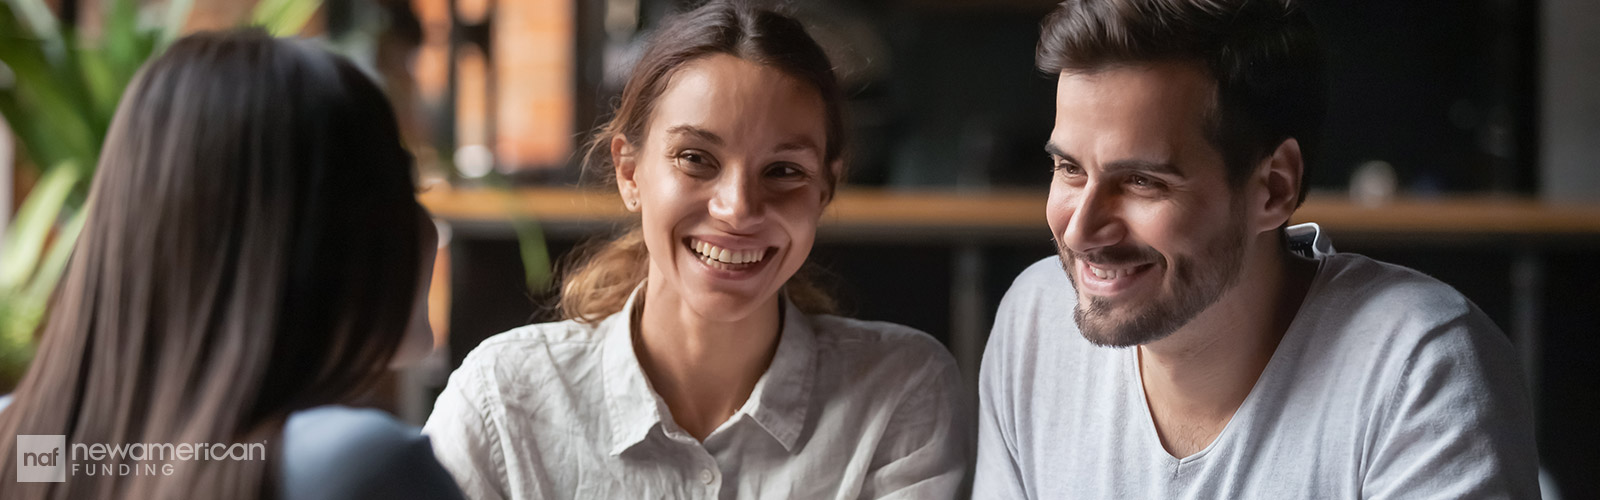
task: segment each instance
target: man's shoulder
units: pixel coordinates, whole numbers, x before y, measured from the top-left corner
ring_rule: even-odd
[[[1339,254],[1325,258],[1317,285],[1297,321],[1310,333],[1305,341],[1315,355],[1311,358],[1343,366],[1342,370],[1373,371],[1398,374],[1416,372],[1424,366],[1437,364],[1461,365],[1470,359],[1470,365],[1496,371],[1515,368],[1511,344],[1502,330],[1468,299],[1449,285],[1415,270],[1354,254]],[[1485,357],[1495,359],[1485,365]]]
[[[1319,408],[1312,397],[1341,402],[1330,407],[1349,407],[1360,425],[1353,427],[1372,439],[1367,450],[1370,469],[1365,487],[1377,492],[1438,486],[1412,474],[1422,470],[1430,479],[1439,470],[1474,470],[1456,475],[1462,478],[1493,478],[1479,488],[1524,487],[1520,484],[1490,484],[1533,478],[1533,467],[1522,468],[1537,461],[1531,431],[1531,408],[1517,352],[1505,334],[1469,300],[1447,284],[1414,270],[1353,254],[1340,254],[1324,260],[1318,310],[1307,319],[1300,363],[1317,368],[1321,376],[1302,370],[1287,379],[1302,381],[1295,387],[1308,389],[1291,408]]]
[[[1052,295],[1064,293],[1068,298],[1073,297],[1073,286],[1064,269],[1059,257],[1051,256],[1038,260],[1023,270],[1014,281],[1011,288],[1013,292],[1047,293]]]
[[[1035,262],[1020,273],[1004,296],[996,314],[984,357],[982,369],[1018,373],[1042,370],[1052,373],[1061,370],[1075,371],[1100,364],[1094,360],[1105,360],[1107,356],[1114,356],[1115,350],[1097,348],[1084,339],[1074,319],[1077,295],[1057,257],[1052,256]]]
[[[1028,266],[1015,279],[1003,297],[997,314],[995,326],[997,330],[1031,324],[1057,324],[1063,316],[1069,319],[1076,304],[1077,296],[1071,281],[1062,267],[1059,258],[1052,256],[1040,260]]]
[[[1316,306],[1336,310],[1341,314],[1357,320],[1417,328],[1429,328],[1465,318],[1487,323],[1486,318],[1465,296],[1451,286],[1421,272],[1402,266],[1380,261],[1358,254],[1342,253],[1324,258],[1318,280],[1320,286],[1314,289]]]

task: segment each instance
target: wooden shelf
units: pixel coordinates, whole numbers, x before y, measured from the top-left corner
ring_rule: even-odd
[[[1339,198],[1313,195],[1294,217],[1294,222],[1317,222],[1337,235],[1382,238],[1418,236],[1436,238],[1600,238],[1600,204],[1551,203],[1531,199],[1476,196],[1397,200],[1383,205],[1365,206]],[[824,216],[821,231],[835,235],[888,238],[898,236],[951,238],[991,236],[1039,237],[1045,226],[1045,191],[992,191],[976,192],[852,189],[841,191]],[[517,218],[581,228],[607,226],[629,219],[615,192],[554,188],[524,188],[509,191],[481,189],[437,189],[421,194],[420,199],[437,216],[457,223],[502,225]]]

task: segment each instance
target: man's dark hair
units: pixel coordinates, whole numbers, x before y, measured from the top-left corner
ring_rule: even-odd
[[[1255,165],[1289,137],[1297,139],[1308,169],[1319,143],[1320,129],[1326,106],[1326,92],[1322,69],[1322,54],[1314,29],[1297,2],[1286,0],[1066,0],[1044,20],[1036,56],[1038,68],[1052,75],[1064,72],[1090,74],[1107,69],[1159,62],[1182,62],[1202,65],[1217,83],[1217,102],[1209,117],[1207,135],[1225,158],[1230,185],[1238,186],[1248,178]],[[1298,200],[1304,202],[1307,184],[1303,178]]]

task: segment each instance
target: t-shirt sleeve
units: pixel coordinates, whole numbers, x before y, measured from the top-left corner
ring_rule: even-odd
[[[1530,499],[1539,497],[1537,452],[1533,432],[1531,400],[1513,347],[1491,322],[1475,309],[1424,334],[1407,360],[1395,388],[1377,412],[1375,441],[1362,486],[1364,499],[1421,498]]]
[[[421,436],[416,428],[402,424],[386,414],[375,410],[359,410],[337,407],[324,407],[303,412],[291,418],[285,428],[280,497],[299,500],[366,498],[411,499],[459,499],[463,496],[451,478],[434,458],[428,437]]]
[[[1010,357],[1016,339],[1014,333],[1019,287],[1015,286],[1002,301],[982,359],[979,380],[978,441],[973,498],[996,499],[1014,499],[1027,498],[1023,478],[1018,460],[1013,408],[1014,395],[1011,391],[1011,379],[1015,366]]]
[[[451,375],[447,385],[435,402],[435,407],[422,431],[433,439],[436,458],[455,480],[467,497],[477,500],[487,500],[507,498],[503,480],[507,475],[497,427],[483,405],[491,404],[479,393],[483,387],[482,374],[475,369],[470,361]]]
[[[910,380],[915,381],[895,408],[888,425],[889,431],[874,454],[873,464],[864,482],[860,498],[873,499],[924,499],[957,498],[971,458],[972,440],[969,411],[961,404],[960,375],[952,357],[940,347],[935,347],[938,351],[931,356],[922,373]]]

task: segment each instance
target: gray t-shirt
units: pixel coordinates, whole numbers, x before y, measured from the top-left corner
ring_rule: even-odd
[[[1510,342],[1483,313],[1451,287],[1414,271],[1350,253],[1320,257],[1318,273],[1303,305],[1253,389],[1215,441],[1192,457],[1174,458],[1160,444],[1144,398],[1134,349],[1097,348],[1081,336],[1072,317],[1076,294],[1054,256],[1025,270],[1003,299],[983,362],[980,383],[979,448],[974,498],[1296,498],[1538,498],[1537,463],[1529,395]]]

